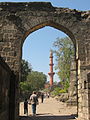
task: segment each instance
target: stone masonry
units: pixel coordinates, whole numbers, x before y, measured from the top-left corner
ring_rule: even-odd
[[[77,96],[78,98],[77,93],[77,85],[76,72],[76,63],[73,59],[71,63],[70,74],[70,86],[68,92],[69,94],[69,98],[66,102],[68,106],[77,106]]]
[[[15,115],[14,109],[15,111],[15,90],[14,88],[16,87],[13,87],[15,83],[15,76],[12,71],[11,71],[9,67],[0,56],[0,97],[1,95],[0,100],[0,120],[2,119],[3,120],[12,120],[12,119],[14,120],[15,116],[14,113]]]
[[[5,64],[1,58],[0,59],[0,97],[1,95],[0,100],[0,118],[2,118],[2,120],[7,120],[5,119],[9,120],[9,93],[10,79],[10,68]]]
[[[88,11],[79,11],[75,9],[53,7],[50,3],[44,2],[40,2],[12,3],[6,2],[8,3],[0,3],[0,54],[1,56],[9,66],[12,70],[14,70],[19,82],[20,77],[18,77],[20,74],[20,69],[22,54],[22,47],[25,40],[28,35],[37,30],[46,26],[50,26],[62,31],[68,35],[71,39],[74,45],[75,49],[76,72],[77,81],[78,93],[78,118],[82,120],[90,120],[90,75],[89,77],[90,71],[90,10]],[[16,85],[15,87],[18,93],[18,83],[16,88]],[[15,107],[15,111],[17,111],[16,109]]]

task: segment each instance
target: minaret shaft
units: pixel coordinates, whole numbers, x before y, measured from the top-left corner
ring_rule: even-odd
[[[53,86],[53,77],[55,73],[53,71],[53,64],[54,66],[53,61],[53,55],[51,51],[50,54],[50,65],[49,63],[50,68],[50,72],[48,73],[50,77],[50,86]]]

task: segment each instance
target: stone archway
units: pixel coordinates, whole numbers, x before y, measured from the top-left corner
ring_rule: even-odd
[[[84,120],[89,120],[89,106],[86,105],[88,105],[89,99],[86,99],[85,96],[88,98],[89,98],[88,93],[89,89],[88,87],[85,91],[84,88],[85,80],[87,80],[87,74],[90,70],[88,68],[90,67],[88,67],[90,63],[90,17],[90,11],[81,11],[73,10],[66,8],[61,8],[53,7],[50,3],[44,2],[46,3],[42,2],[36,3],[38,2],[34,2],[30,3],[0,3],[0,15],[1,13],[0,20],[0,54],[8,65],[9,65],[11,69],[15,71],[19,76],[20,68],[20,62],[22,54],[22,46],[25,39],[30,33],[45,26],[50,26],[58,29],[66,33],[72,40],[74,44],[76,51],[76,57],[77,61],[79,59],[80,62],[76,62],[78,63],[77,69],[78,87],[78,117]],[[16,89],[18,89],[17,86]]]

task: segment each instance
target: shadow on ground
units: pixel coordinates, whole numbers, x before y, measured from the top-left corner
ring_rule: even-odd
[[[44,114],[39,114],[35,116],[22,116],[18,117],[21,118],[18,120],[75,120],[76,115],[73,114],[71,115],[57,116],[50,116],[46,115],[48,116],[45,115],[44,117]],[[39,116],[39,115],[43,115],[43,116]]]

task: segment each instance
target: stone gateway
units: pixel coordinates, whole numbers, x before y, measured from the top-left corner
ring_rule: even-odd
[[[8,113],[8,116],[6,120],[16,120],[18,116],[18,83],[20,79],[20,69],[22,54],[22,47],[25,40],[28,35],[37,30],[46,26],[50,26],[62,31],[68,35],[71,39],[73,42],[75,48],[75,52],[76,72],[77,83],[78,93],[78,118],[82,120],[90,120],[90,11],[78,11],[74,9],[62,8],[52,7],[51,3],[43,2],[35,2],[13,3],[5,2],[7,3],[2,2],[1,4],[0,2],[0,54],[1,58],[5,61],[5,65],[6,63],[14,73],[15,79],[10,80],[10,81],[15,80],[15,81],[9,89],[14,93],[10,92],[10,95],[14,94],[14,98],[12,96],[10,100],[8,96],[7,98],[9,102],[7,102],[7,107],[11,107],[8,105],[11,104],[12,103],[12,110],[7,110],[6,116]],[[1,75],[5,70],[6,67],[0,67],[0,83],[6,80]],[[4,118],[1,120],[5,120],[4,114],[6,109],[1,109],[0,112],[0,118]],[[3,93],[1,88],[3,88],[3,86],[1,87],[0,88],[0,94],[2,94]],[[16,102],[12,102],[12,98]],[[12,112],[9,111],[13,111],[13,114],[11,115]],[[10,84],[9,82],[6,87]],[[0,84],[0,87],[1,85],[3,85],[4,84]],[[1,107],[3,108],[1,103]],[[1,62],[0,65],[2,66]],[[12,117],[15,116],[14,118]]]

